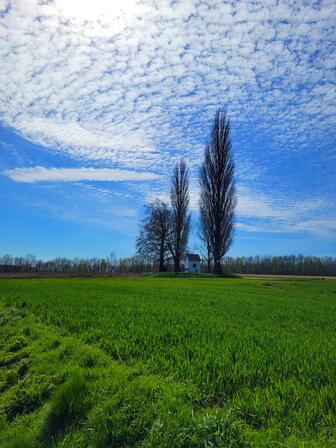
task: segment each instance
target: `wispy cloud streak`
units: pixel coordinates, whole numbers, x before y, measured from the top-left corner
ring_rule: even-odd
[[[47,168],[39,166],[31,168],[18,168],[4,171],[4,174],[17,182],[33,183],[38,182],[67,182],[90,181],[110,181],[114,182],[129,181],[146,181],[158,179],[159,175],[154,173],[146,172],[136,172],[125,170],[104,168]]]

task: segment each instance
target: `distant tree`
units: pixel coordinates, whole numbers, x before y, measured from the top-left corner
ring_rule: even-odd
[[[168,247],[174,262],[174,272],[179,272],[181,260],[185,253],[187,247],[191,224],[191,219],[189,211],[189,176],[186,161],[182,159],[175,164],[171,180],[171,190],[170,194],[171,202],[171,206],[169,230]]]
[[[12,265],[14,260],[13,261],[13,257],[9,254],[6,254],[1,257],[1,264],[6,265]]]
[[[32,270],[36,267],[37,261],[37,259],[35,255],[31,254],[27,254],[24,259],[24,262],[26,270]]]
[[[109,264],[109,269],[112,273],[115,269],[116,264],[117,266],[117,258],[115,253],[111,251],[110,256],[108,260]]]
[[[213,258],[214,268],[214,273],[222,273],[221,262],[222,258],[228,250],[232,242],[233,236],[234,215],[236,203],[236,195],[234,177],[234,165],[229,137],[230,129],[230,124],[224,111],[221,107],[216,113],[209,140],[205,148],[204,159],[200,172],[200,185],[201,189],[200,202],[200,230],[201,238],[207,249],[207,253]]]
[[[168,205],[162,201],[156,200],[146,206],[146,214],[141,223],[140,233],[137,240],[137,255],[144,257],[152,257],[159,262],[159,271],[165,271],[165,261],[168,248],[169,213]]]

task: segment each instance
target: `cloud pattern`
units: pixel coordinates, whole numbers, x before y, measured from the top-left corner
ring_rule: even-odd
[[[139,185],[137,190],[148,196],[160,192],[174,160],[182,154],[189,161],[193,177],[193,192],[197,192],[196,174],[205,139],[216,108],[222,103],[226,106],[233,125],[232,133],[238,170],[239,215],[247,220],[239,225],[253,231],[249,218],[271,218],[281,226],[284,210],[275,198],[281,196],[275,187],[262,185],[263,160],[258,151],[260,134],[270,160],[276,154],[316,154],[316,148],[323,146],[323,157],[335,163],[335,126],[336,108],[335,71],[336,3],[328,0],[299,2],[270,0],[260,1],[198,1],[149,0],[125,2],[129,9],[103,10],[91,19],[89,15],[76,15],[76,2],[69,0],[73,7],[71,11],[65,7],[66,2],[42,0],[0,1],[0,118],[3,124],[13,129],[29,141],[68,156],[85,166],[156,172],[162,181]],[[316,197],[315,221],[324,221],[329,231],[335,221],[332,211],[321,205],[325,199]],[[309,194],[292,205],[292,215],[297,214],[299,223],[305,214],[298,205],[310,202]],[[310,231],[315,226],[301,225]]]

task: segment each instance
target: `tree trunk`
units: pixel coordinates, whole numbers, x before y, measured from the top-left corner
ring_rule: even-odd
[[[175,258],[174,261],[174,272],[180,272],[180,264],[179,259]]]
[[[165,266],[164,262],[165,262],[164,256],[165,252],[165,245],[164,247],[165,241],[163,240],[160,245],[160,251],[159,266],[159,270],[160,272],[164,272],[165,270]]]
[[[160,272],[164,272],[165,270],[164,261],[164,257],[162,253],[160,255],[159,266],[159,270]]]
[[[212,271],[216,274],[221,274],[222,272],[221,266],[220,259],[215,259],[214,262],[214,271]]]

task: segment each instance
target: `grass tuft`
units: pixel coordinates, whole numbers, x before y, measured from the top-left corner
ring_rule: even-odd
[[[72,377],[58,388],[51,400],[49,412],[47,413],[45,421],[42,428],[41,435],[41,440],[49,440],[56,439],[72,426],[78,424],[81,419],[87,414],[89,408],[88,395],[88,386],[85,380],[79,373],[75,373]]]
[[[8,400],[4,408],[4,413],[7,420],[12,421],[18,416],[32,412],[39,408],[48,398],[51,392],[52,386],[46,383],[32,383],[21,381],[11,388]]]

